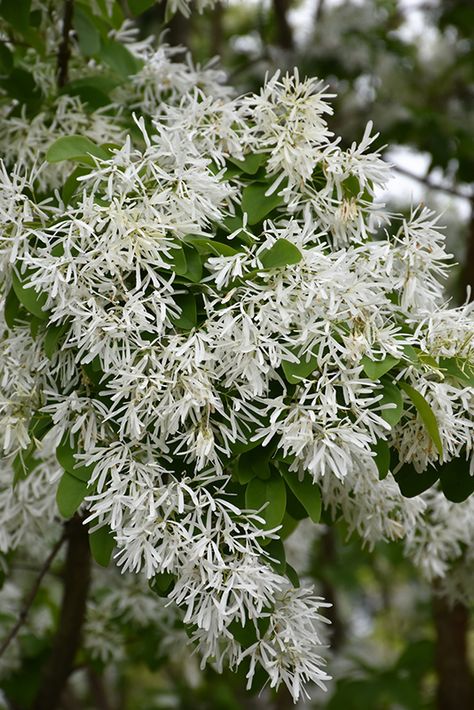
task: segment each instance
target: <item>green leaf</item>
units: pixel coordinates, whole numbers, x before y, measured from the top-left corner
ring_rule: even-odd
[[[91,110],[95,110],[110,105],[112,100],[108,94],[104,92],[96,86],[88,85],[73,86],[72,83],[65,86],[61,91],[62,94],[67,94],[73,96],[78,96],[83,103],[88,105]]]
[[[464,458],[459,457],[451,460],[438,467],[440,479],[441,487],[446,498],[451,501],[457,503],[461,502],[465,500],[474,493],[474,477],[469,472],[469,462]]]
[[[194,246],[200,253],[207,254],[212,254],[218,256],[232,256],[238,253],[238,250],[225,243],[220,242],[215,239],[211,239],[196,237],[189,235],[183,239],[188,244]]]
[[[44,323],[44,322],[43,318],[38,318],[37,316],[31,315],[29,321],[30,319],[30,331],[33,338],[35,340],[41,327]]]
[[[284,267],[296,264],[300,262],[302,258],[302,255],[299,249],[293,244],[284,238],[279,238],[271,248],[267,250],[259,257],[262,264],[265,269]]]
[[[16,485],[20,481],[26,479],[34,469],[40,462],[35,458],[36,446],[32,443],[24,450],[20,450],[13,460],[12,466],[14,473],[13,485]]]
[[[411,400],[418,412],[425,426],[433,441],[440,456],[443,454],[443,448],[437,421],[435,416],[431,407],[424,397],[414,388],[406,382],[400,382],[400,387],[404,390]]]
[[[316,356],[312,355],[307,359],[307,355],[302,355],[298,362],[283,361],[282,366],[286,379],[291,384],[297,384],[308,377],[318,366],[318,361]]]
[[[364,371],[371,380],[379,380],[381,377],[398,364],[400,360],[390,355],[388,355],[381,360],[377,361],[371,359],[366,356],[362,356],[361,363]]]
[[[404,358],[408,360],[411,364],[416,365],[420,365],[419,356],[420,350],[409,344],[405,344],[403,347]]]
[[[308,518],[308,513],[305,508],[299,501],[288,486],[286,492],[287,496],[286,513],[290,515],[294,520],[299,521]]]
[[[374,451],[375,455],[374,459],[378,469],[379,475],[379,479],[382,480],[386,477],[390,469],[390,448],[388,444],[385,440],[379,439],[376,444],[372,446],[372,451]]]
[[[89,533],[89,543],[92,555],[95,561],[101,566],[106,567],[109,565],[113,550],[115,546],[115,541],[113,535],[109,526],[105,525]]]
[[[128,0],[128,6],[130,10],[133,15],[137,16],[143,13],[150,8],[156,4],[157,0]]]
[[[48,326],[44,341],[44,350],[46,355],[50,360],[58,350],[58,346],[61,339],[68,329],[68,324],[61,324],[63,325],[52,326]]]
[[[46,160],[51,163],[55,163],[67,160],[85,162],[92,165],[95,164],[90,155],[101,159],[110,159],[110,153],[106,148],[97,145],[85,136],[75,135],[63,136],[57,139],[49,148],[46,154]]]
[[[229,161],[239,168],[245,173],[250,175],[254,175],[259,169],[267,160],[267,154],[248,154],[243,160],[239,160],[229,157]]]
[[[269,462],[272,451],[269,447],[259,447],[241,454],[238,460],[237,467],[237,477],[240,483],[244,484],[257,477],[265,480],[270,478],[271,474]]]
[[[358,178],[354,175],[350,175],[342,182],[342,186],[347,196],[352,197],[357,197],[361,190]]]
[[[10,73],[8,77],[1,80],[0,84],[8,93],[10,97],[15,99],[26,106],[31,111],[38,109],[41,102],[42,94],[31,73],[21,68],[15,67]]]
[[[425,352],[419,351],[418,354],[418,360],[421,365],[424,365],[436,370],[439,370],[439,365],[435,358]]]
[[[244,648],[248,648],[258,641],[258,633],[253,621],[249,620],[243,627],[239,620],[236,619],[228,625],[228,629],[236,641]]]
[[[64,518],[68,518],[72,517],[79,507],[87,494],[88,487],[86,483],[75,476],[65,471],[59,483],[56,495],[56,499],[59,511]]]
[[[247,213],[249,225],[253,225],[258,223],[264,219],[267,215],[279,206],[283,204],[283,198],[276,193],[266,197],[265,193],[269,188],[268,183],[252,183],[244,188],[242,195],[242,209],[244,213]]]
[[[385,409],[380,412],[380,416],[392,427],[396,426],[402,417],[404,408],[403,399],[400,389],[389,380],[383,381],[382,398],[376,405],[381,406],[388,404],[392,405],[390,409]]]
[[[173,323],[176,327],[188,331],[193,329],[197,324],[197,308],[195,295],[189,292],[185,294],[178,294],[173,298],[182,311],[179,316],[173,319]]]
[[[287,563],[286,566],[286,575],[290,582],[293,586],[295,588],[299,588],[300,586],[300,581],[299,576],[297,572],[292,566]]]
[[[286,571],[286,559],[285,548],[281,539],[272,539],[264,549],[271,559],[265,558],[279,574],[284,575]]]
[[[187,264],[187,270],[184,276],[191,281],[197,283],[201,281],[203,271],[201,258],[198,252],[194,248],[190,246],[185,244],[183,248]]]
[[[175,575],[168,572],[163,572],[155,575],[149,582],[149,586],[152,591],[156,594],[161,597],[167,597],[172,590],[175,584],[176,579]]]
[[[121,83],[119,79],[110,75],[104,75],[90,74],[71,81],[61,90],[67,93],[81,89],[95,88],[104,94],[107,94],[115,89]]]
[[[140,67],[140,63],[123,44],[111,39],[102,42],[102,46],[99,55],[102,60],[118,75],[123,79],[127,79],[131,75],[136,74]]]
[[[13,68],[13,55],[4,42],[0,42],[0,75],[5,76],[9,75]]]
[[[171,254],[172,258],[170,264],[171,267],[174,272],[179,275],[185,275],[188,269],[186,258],[184,251],[181,245],[174,245]]]
[[[20,275],[13,271],[12,274],[12,283],[14,291],[20,303],[31,313],[38,318],[44,320],[48,319],[48,313],[43,310],[43,307],[48,297],[44,293],[38,294],[33,287],[28,287],[27,284],[29,273],[27,272],[24,274]]]
[[[472,387],[474,387],[474,367],[468,360],[461,358],[439,358],[439,367],[446,373],[451,376]]]
[[[42,439],[46,433],[50,430],[53,425],[52,419],[49,414],[45,414],[41,412],[37,412],[31,417],[28,429],[30,435],[33,439],[38,440]]]
[[[268,502],[264,510],[260,511],[259,514],[265,521],[267,529],[272,529],[280,525],[284,517],[286,506],[286,489],[284,481],[281,477],[264,480],[257,478],[252,479],[247,485],[245,497],[246,506],[250,509],[255,510],[259,510],[264,504]]]
[[[77,450],[76,446],[71,446],[69,438],[69,433],[66,433],[56,450],[56,458],[65,471],[85,484],[89,481],[94,467],[81,465],[77,461],[75,457]]]
[[[26,31],[29,25],[29,21],[31,4],[31,0],[1,0],[0,7],[0,14],[5,20],[11,24],[13,28],[20,32]]]
[[[246,422],[242,422],[241,424],[243,440],[237,440],[234,442],[230,443],[230,445],[232,456],[236,456],[245,452],[252,450],[261,445],[260,440],[252,440],[252,438],[255,434],[259,424],[255,422],[250,423]]]
[[[77,3],[74,10],[74,18],[73,22],[78,38],[79,46],[82,54],[89,57],[100,52],[101,45],[101,38],[100,33],[91,16],[86,12]]]
[[[18,321],[17,318],[20,308],[20,303],[15,291],[12,287],[8,293],[5,300],[4,311],[4,318],[7,325],[10,330],[13,330],[15,326]]]
[[[412,464],[404,464],[394,476],[399,486],[401,492],[404,497],[411,498],[420,494],[434,485],[438,479],[439,475],[437,470],[432,468],[420,473],[416,471]]]
[[[289,471],[284,471],[283,476],[289,488],[307,512],[312,522],[319,523],[321,516],[321,496],[319,487],[314,483],[307,474],[302,480],[299,480],[296,474]]]
[[[291,535],[298,526],[299,520],[295,519],[287,510],[284,516],[281,527],[278,532],[279,537],[284,540]],[[289,493],[292,495],[290,490]]]
[[[69,204],[78,187],[80,184],[79,177],[83,176],[89,172],[89,168],[82,166],[77,166],[74,170],[68,177],[65,182],[62,189],[61,194],[62,199],[65,205]]]

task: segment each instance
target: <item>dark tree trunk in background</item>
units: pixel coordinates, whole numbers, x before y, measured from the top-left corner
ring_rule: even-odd
[[[181,45],[187,47],[189,46],[190,41],[191,19],[186,17],[179,12],[174,15],[174,16],[168,25],[168,31],[165,36],[165,42],[173,46]]]
[[[462,604],[450,605],[444,597],[437,595],[435,590],[433,597],[433,611],[436,634],[435,659],[438,681],[436,705],[437,710],[469,710],[474,708],[474,685],[468,662],[467,641],[469,622],[469,610]]]
[[[322,586],[322,595],[326,601],[333,605],[324,611],[324,615],[330,620],[331,624],[328,630],[330,647],[334,651],[340,649],[344,641],[344,627],[338,612],[338,605],[336,597],[336,592],[333,584],[325,571],[335,568],[337,555],[335,534],[332,528],[328,527],[321,537],[319,551],[319,557],[321,565],[321,570],[320,575]]]
[[[323,13],[324,7],[324,0],[316,0],[316,6],[314,14],[314,21],[316,25],[321,21]]]
[[[289,24],[287,15],[291,0],[273,0],[273,6],[277,27],[277,44],[283,49],[288,50],[292,50],[294,46],[293,36],[291,28]]]
[[[74,12],[74,0],[65,0],[63,9],[62,32],[62,38],[58,49],[57,62],[57,83],[59,88],[64,87],[68,81],[68,67],[70,56],[70,46],[69,37],[72,27]]]
[[[221,55],[223,46],[223,6],[221,2],[218,2],[212,11],[211,18],[211,40],[210,45],[211,55]]]
[[[140,23],[144,29],[153,21],[157,22],[162,26],[160,31],[166,30],[163,41],[167,44],[174,46],[180,45],[189,48],[192,25],[192,17],[185,17],[181,12],[177,12],[165,26],[166,3],[159,2],[140,18]]]
[[[467,710],[474,709],[474,681],[469,664],[468,641],[470,614],[469,609],[461,603],[450,605],[447,599],[437,594],[435,589],[433,596],[433,611],[436,634],[436,666],[438,679],[437,696],[437,710]],[[461,289],[460,299],[463,303],[466,298],[466,289],[469,285],[471,290],[470,299],[474,297],[474,200],[471,204],[471,213],[467,238],[467,251],[461,278]]]
[[[461,299],[462,303],[466,297],[465,293],[468,286],[471,288],[471,301],[474,296],[474,199],[471,203],[471,210],[470,221],[468,227],[466,256],[461,281]]]
[[[82,626],[84,621],[91,574],[91,561],[87,528],[80,517],[76,517],[65,523],[67,551],[64,575],[63,596],[57,632],[52,644],[51,652],[44,668],[39,690],[33,705],[33,710],[57,710],[61,697],[73,668],[74,660],[80,644]]]

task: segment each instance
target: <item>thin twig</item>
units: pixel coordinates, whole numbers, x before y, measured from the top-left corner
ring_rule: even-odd
[[[474,200],[474,194],[466,194],[455,188],[434,183],[427,177],[417,175],[403,167],[395,164],[393,164],[393,169],[397,172],[421,183],[428,187],[430,189],[447,193],[456,197],[469,200]]]
[[[65,0],[64,7],[62,30],[62,39],[58,49],[57,62],[57,83],[59,88],[63,87],[66,85],[68,78],[68,66],[70,55],[70,46],[69,42],[72,26],[74,6],[74,0]]]
[[[26,621],[30,609],[35,599],[44,576],[45,576],[66,538],[64,533],[61,538],[57,541],[46,560],[41,568],[32,588],[26,599],[16,622],[0,646],[0,658]]]

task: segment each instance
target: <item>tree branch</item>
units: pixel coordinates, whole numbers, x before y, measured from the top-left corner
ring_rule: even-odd
[[[0,646],[0,657],[1,657],[26,621],[29,612],[39,590],[43,578],[49,569],[53,561],[67,537],[64,533],[61,538],[56,542],[49,555],[40,569],[32,588],[26,599],[16,622]]]
[[[68,67],[70,56],[70,50],[69,37],[72,26],[74,7],[74,0],[65,0],[64,7],[62,29],[62,39],[58,49],[57,62],[57,83],[59,88],[65,86],[68,80]]]
[[[77,515],[66,523],[67,551],[64,579],[64,587],[62,603],[56,636],[53,641],[51,652],[44,668],[40,686],[31,710],[56,710],[59,705],[61,696],[73,667],[74,659],[80,644],[81,633],[86,611],[86,606],[91,574],[91,559],[87,527],[83,523],[83,519]]]
[[[393,169],[400,174],[404,175],[423,184],[432,190],[440,191],[454,196],[460,198],[472,201],[474,200],[474,194],[466,194],[453,187],[440,185],[432,182],[428,177],[420,176],[399,165],[393,164]]]

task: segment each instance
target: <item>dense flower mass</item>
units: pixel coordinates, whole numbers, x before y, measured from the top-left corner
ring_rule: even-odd
[[[94,109],[78,96],[61,95],[29,124],[20,111],[2,136],[0,219],[1,286],[3,302],[0,417],[4,458],[0,475],[0,551],[37,541],[37,531],[46,529],[50,541],[62,518],[81,510],[92,531],[109,530],[116,544],[115,561],[124,571],[143,574],[174,603],[203,659],[219,667],[245,664],[249,686],[260,664],[273,688],[284,682],[296,700],[311,682],[324,687],[322,600],[299,583],[285,559],[281,541],[303,516],[319,521],[321,497],[327,516],[341,517],[367,542],[408,537],[407,549],[436,575],[444,575],[446,554],[438,546],[433,563],[425,532],[428,518],[441,527],[447,502],[441,492],[411,498],[402,493],[426,476],[436,478],[455,461],[461,467],[472,458],[474,401],[472,386],[474,364],[472,308],[447,309],[442,284],[450,263],[435,215],[420,207],[407,216],[387,214],[375,196],[391,176],[389,168],[372,146],[376,138],[369,124],[360,144],[344,150],[326,123],[332,111],[324,84],[295,75],[270,77],[260,94],[235,99],[214,66],[201,69],[179,60],[174,51],[136,42],[128,27],[117,33],[136,65],[128,83],[112,88],[111,103]],[[448,541],[457,557],[463,536]]]

